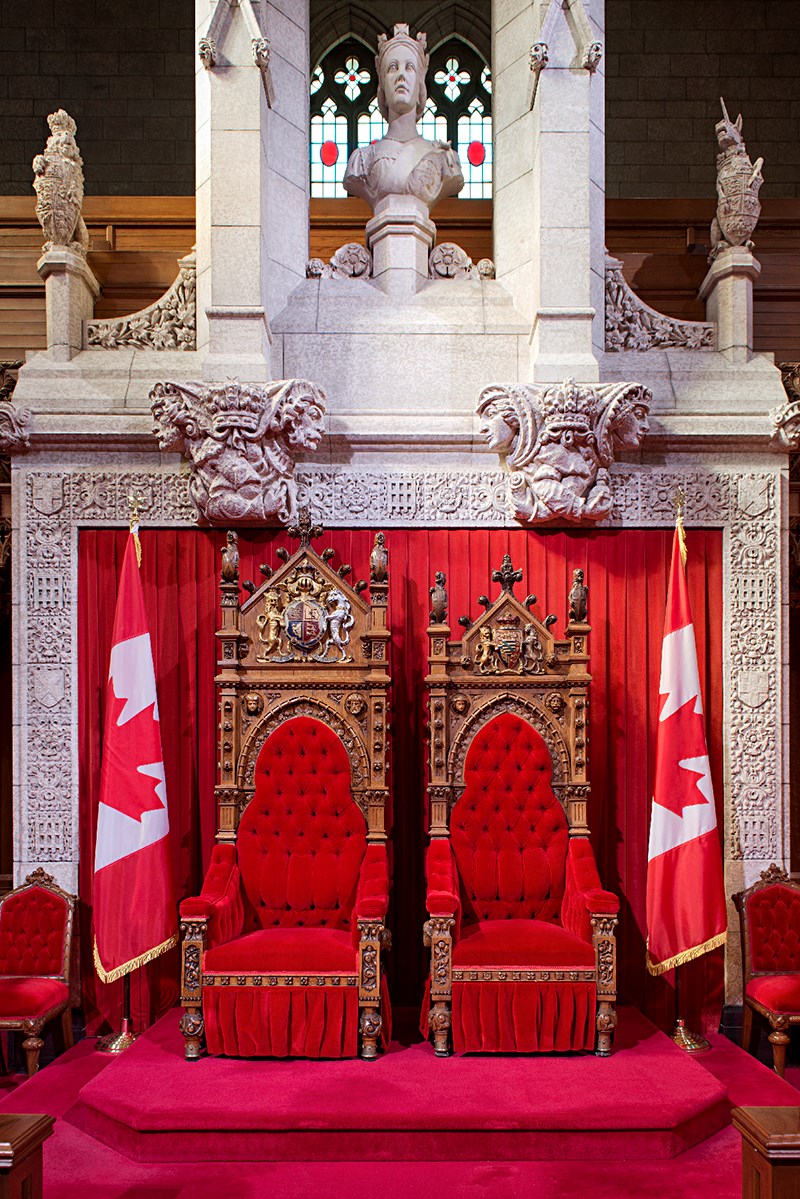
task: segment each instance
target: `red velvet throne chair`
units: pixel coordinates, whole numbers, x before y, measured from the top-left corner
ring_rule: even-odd
[[[347,584],[348,567],[331,569],[332,549],[318,555],[309,542],[323,533],[303,513],[297,527],[288,531],[301,545],[274,574],[262,566],[266,580],[241,603],[236,533],[229,533],[223,555],[219,673],[218,836],[201,895],[181,902],[183,1031],[187,1060],[195,1060],[204,1051],[235,1056],[353,1057],[375,1058],[379,1042],[388,1040],[388,1001],[381,957],[389,942],[385,926],[389,885],[385,824],[387,797],[388,658],[386,550],[380,533],[371,557],[370,603],[361,596],[366,583]]]
[[[24,1032],[23,1048],[26,1054],[28,1076],[32,1076],[38,1068],[39,1055],[43,1045],[42,1034],[48,1024],[60,1017],[56,1035],[61,1050],[71,1047],[73,1043],[69,986],[71,950],[75,897],[58,886],[52,876],[39,867],[27,876],[23,884],[10,892],[0,902],[0,1029]]]
[[[740,917],[744,995],[742,1047],[751,1053],[755,1050],[759,1030],[753,1019],[754,1014],[770,1025],[769,1040],[772,1046],[774,1070],[784,1077],[790,1027],[800,1025],[800,884],[791,881],[785,871],[773,864],[762,873],[759,881],[732,897]]]
[[[602,890],[586,824],[587,783],[588,626],[582,572],[576,572],[564,641],[551,633],[554,615],[541,622],[530,610],[536,597],[519,602],[513,588],[522,578],[507,554],[492,579],[502,585],[496,602],[479,597],[485,611],[475,623],[463,616],[464,638],[451,642],[442,578],[432,590],[428,687],[430,720],[428,889],[425,940],[431,951],[430,977],[423,1014],[438,1056],[456,1052],[537,1052],[593,1049],[607,1057],[615,1028],[617,896]]]

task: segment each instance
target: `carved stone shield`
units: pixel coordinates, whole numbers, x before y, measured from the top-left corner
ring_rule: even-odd
[[[38,667],[33,672],[33,693],[37,702],[47,708],[54,708],[63,700],[65,692],[64,670],[60,668],[46,667]]]
[[[760,707],[766,702],[769,696],[769,676],[766,671],[754,670],[745,670],[738,675],[737,682],[737,694],[743,703],[752,708]]]
[[[313,599],[301,598],[289,603],[284,612],[284,627],[288,641],[297,649],[306,651],[318,645],[324,635],[327,625],[327,614],[322,606]]]
[[[740,161],[730,163],[725,171],[720,173],[719,184],[722,193],[719,198],[718,209],[718,217],[723,232],[728,240],[735,244],[743,243],[749,238],[756,225],[761,209],[757,191],[752,190],[751,180],[753,168],[748,158],[744,157]]]
[[[516,669],[520,661],[522,640],[521,633],[518,628],[506,625],[500,625],[495,633],[495,646],[497,654],[503,666],[509,669]]]
[[[743,513],[750,517],[757,517],[767,512],[769,508],[769,480],[763,477],[751,476],[746,476],[738,481],[738,506]]]
[[[43,515],[53,515],[61,510],[64,504],[63,483],[63,478],[46,475],[35,475],[32,480],[32,487],[31,496],[33,507]]]

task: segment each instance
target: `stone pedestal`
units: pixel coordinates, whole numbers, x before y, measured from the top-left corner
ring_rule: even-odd
[[[428,214],[427,206],[412,195],[391,195],[378,203],[374,216],[366,225],[366,240],[373,259],[373,281],[387,294],[397,297],[414,294],[427,282],[429,275],[428,259],[435,241],[436,229]]]
[[[100,286],[84,257],[66,247],[56,247],[46,252],[37,264],[37,271],[45,282],[46,304],[47,346],[51,358],[56,361],[69,361],[82,350],[84,338],[84,322],[93,319],[95,301],[100,292]]]
[[[711,265],[698,293],[700,300],[705,302],[707,318],[717,325],[717,349],[736,361],[747,361],[753,353],[753,284],[760,274],[761,265],[750,251],[743,247],[732,247],[718,255]]]

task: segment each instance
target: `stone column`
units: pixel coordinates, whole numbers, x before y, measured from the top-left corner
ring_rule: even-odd
[[[761,270],[761,264],[745,246],[735,246],[720,252],[713,261],[698,293],[700,299],[706,303],[707,318],[718,326],[716,348],[733,361],[746,362],[753,354],[753,285]]]
[[[53,361],[67,362],[83,349],[84,322],[91,320],[94,313],[94,304],[100,292],[100,286],[85,257],[67,246],[54,246],[43,254],[37,264],[37,270],[45,283],[47,340],[48,354]]]
[[[549,5],[538,0],[507,1],[493,5],[493,104],[495,144],[494,251],[497,279],[511,291],[517,308],[531,321],[531,379],[557,382],[569,374],[590,382],[599,378],[597,358],[603,351],[604,265],[604,83],[602,56],[604,0],[551,0]]]
[[[366,241],[373,258],[372,280],[387,293],[395,297],[412,295],[428,281],[429,267],[428,260],[435,241],[436,227],[429,217],[427,206],[413,195],[390,195],[377,204],[374,217],[366,225]]]
[[[221,380],[233,375],[254,380],[272,377],[270,321],[285,305],[288,295],[304,277],[308,251],[308,5],[303,0],[229,4],[227,0],[196,0],[198,56],[196,75],[196,140],[198,349],[208,351],[204,372],[208,380]]]

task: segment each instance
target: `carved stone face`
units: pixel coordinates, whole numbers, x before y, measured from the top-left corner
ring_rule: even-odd
[[[511,428],[501,413],[490,408],[484,413],[479,432],[486,440],[490,448],[499,453],[504,453],[510,450],[515,437],[515,430]]]
[[[623,415],[613,428],[614,441],[620,450],[631,450],[639,448],[643,439],[649,430],[648,409],[642,405],[634,405],[632,409]]]
[[[419,90],[419,59],[414,50],[401,44],[385,56],[381,69],[381,78],[387,107],[391,116],[398,116],[416,110]]]
[[[287,440],[293,448],[311,451],[316,450],[321,440],[323,432],[322,424],[324,415],[323,410],[314,403],[309,403],[302,412],[296,413],[288,429]]]

